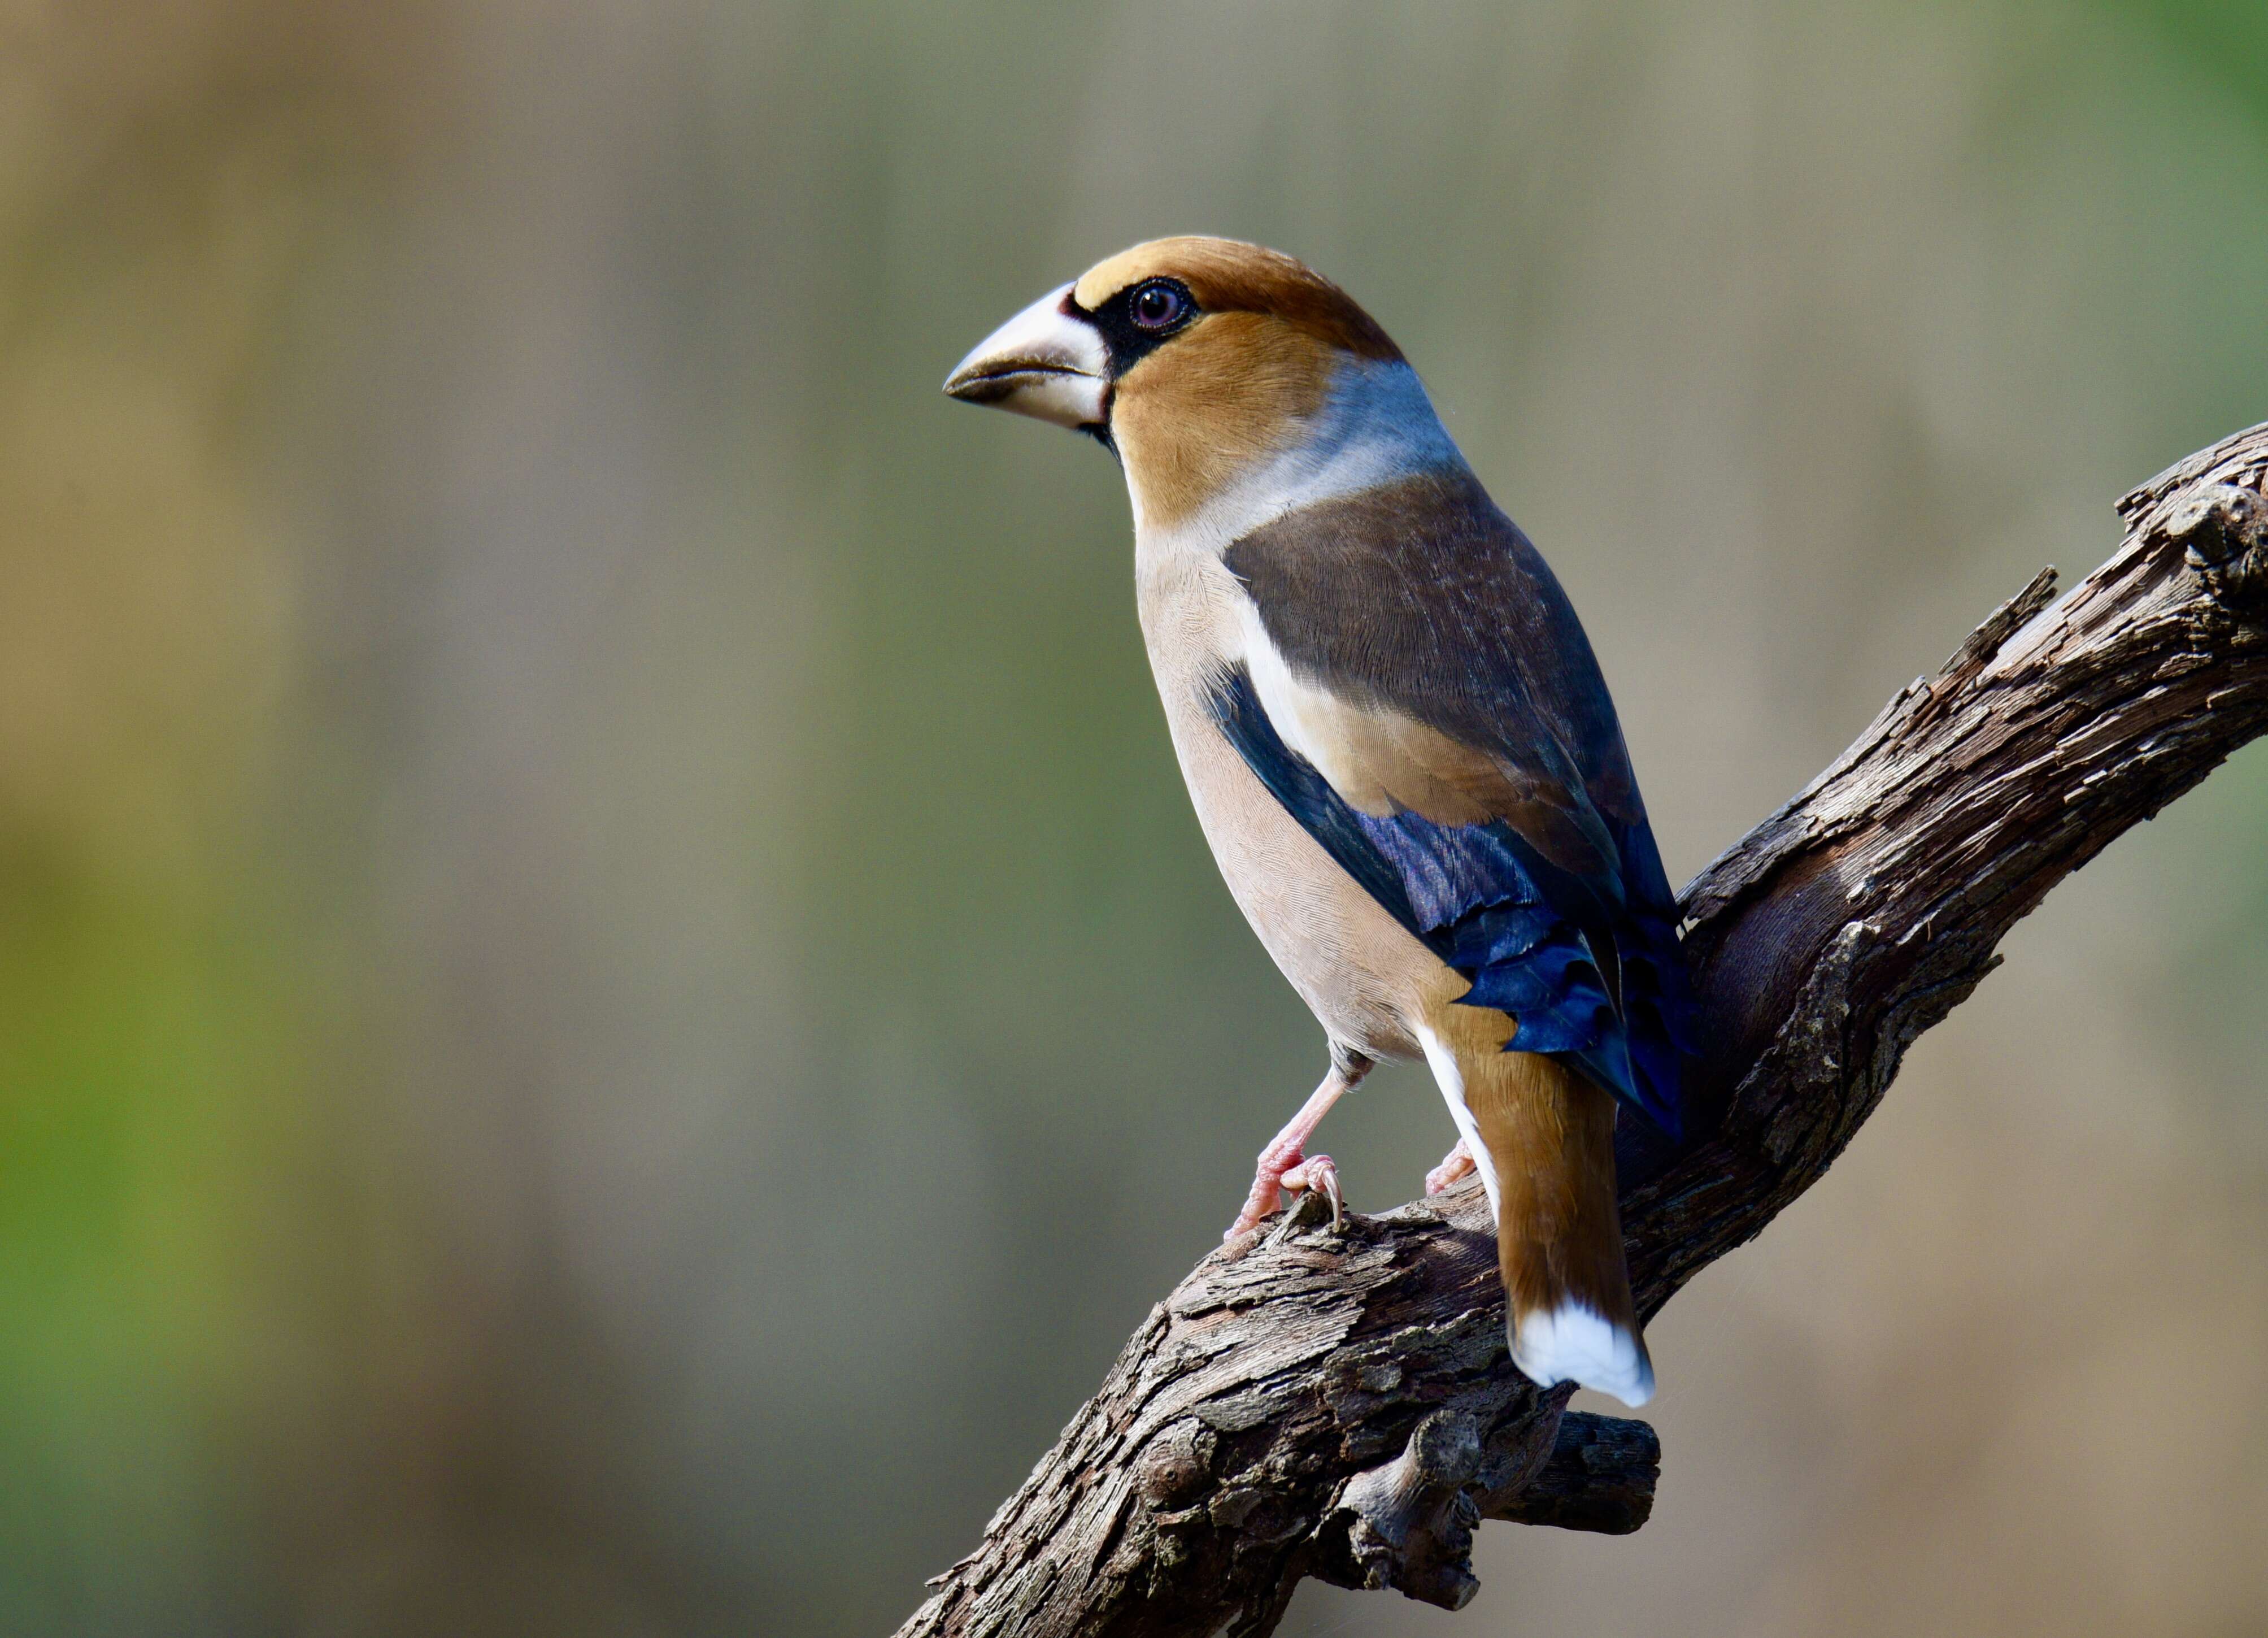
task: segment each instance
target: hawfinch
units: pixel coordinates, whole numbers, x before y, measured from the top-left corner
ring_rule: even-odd
[[[1252,1228],[1285,1189],[1338,1190],[1329,1159],[1305,1149],[1322,1115],[1379,1060],[1425,1058],[1462,1139],[1427,1184],[1436,1192],[1476,1167],[1494,1211],[1512,1359],[1538,1384],[1573,1382],[1638,1406],[1651,1395],[1653,1373],[1631,1297],[1618,1220],[1614,1140],[1618,1103],[1675,1136],[1690,1012],[1675,905],[1602,672],[1570,602],[1536,550],[1490,498],[1444,429],[1417,375],[1383,329],[1344,292],[1292,258],[1244,243],[1197,237],[1159,240],[1110,258],[1014,317],[959,365],[946,392],[1086,432],[1117,455],[1131,497],[1140,621],[1175,750],[1202,825],[1236,904],[1328,1034],[1330,1073],[1266,1150],[1231,1236]]]

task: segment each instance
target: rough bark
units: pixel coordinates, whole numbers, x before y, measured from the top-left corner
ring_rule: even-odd
[[[2268,721],[2268,425],[2194,455],[2119,503],[2129,533],[2118,554],[2058,601],[2047,570],[1985,621],[1936,675],[1904,690],[1830,769],[1710,867],[1686,890],[1687,939],[1712,1037],[1682,1149],[1650,1148],[1633,1133],[1622,1151],[1624,1221],[1640,1311],[1649,1317],[1701,1267],[1747,1241],[1821,1176],[1880,1101],[1910,1043],[1972,992],[2007,928],[2116,837],[2190,788]],[[1564,1412],[1567,1391],[1539,1391],[1510,1368],[1486,1206],[1473,1186],[1336,1228],[1314,1198],[1205,1259],[1151,1315],[1024,1486],[996,1513],[976,1552],[940,1576],[900,1638],[1171,1638],[1269,1633],[1304,1575],[1460,1606],[1471,1596],[1470,1533],[1483,1518],[1626,1533],[1650,1512],[1659,1448],[1645,1424]]]

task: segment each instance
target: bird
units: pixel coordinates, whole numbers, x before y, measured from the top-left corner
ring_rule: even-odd
[[[1341,1214],[1336,1164],[1308,1148],[1322,1117],[1380,1062],[1424,1060],[1438,1083],[1460,1139],[1426,1184],[1436,1193],[1477,1169],[1494,1217],[1511,1361],[1539,1386],[1572,1383],[1639,1406],[1653,1392],[1653,1370],[1632,1297],[1618,1214],[1614,1140],[1620,1110],[1676,1139],[1695,1022],[1675,906],[1602,669],[1570,601],[1537,550],[1479,483],[1402,350],[1351,295],[1291,255],[1237,240],[1195,236],[1155,240],[1108,258],[1019,313],[975,348],[945,381],[946,394],[1084,432],[1117,457],[1131,501],[1138,617],[1173,744],[1200,823],[1233,898],[1328,1038],[1328,1074],[1258,1158],[1253,1185],[1226,1237],[1250,1233],[1286,1194],[1318,1189]]]

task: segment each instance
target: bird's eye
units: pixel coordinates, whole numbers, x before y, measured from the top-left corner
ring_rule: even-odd
[[[1160,282],[1145,284],[1136,291],[1130,304],[1131,317],[1136,326],[1147,330],[1162,330],[1179,321],[1189,312],[1189,304],[1187,298],[1173,284]]]

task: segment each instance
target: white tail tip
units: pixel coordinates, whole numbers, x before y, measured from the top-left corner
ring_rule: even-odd
[[[1543,1387],[1572,1381],[1582,1387],[1608,1394],[1634,1408],[1651,1398],[1655,1383],[1645,1346],[1634,1334],[1571,1299],[1553,1310],[1534,1310],[1520,1317],[1509,1338],[1512,1360],[1524,1374]]]

